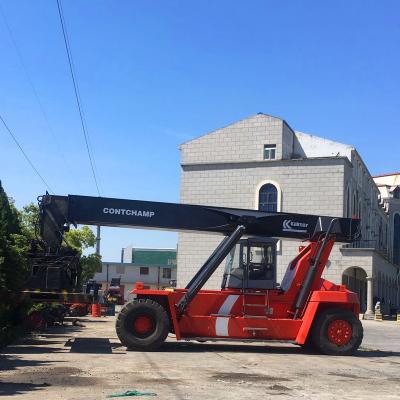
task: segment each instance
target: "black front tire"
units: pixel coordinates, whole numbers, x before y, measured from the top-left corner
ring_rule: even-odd
[[[116,332],[122,344],[131,350],[151,351],[160,347],[165,340],[170,330],[170,322],[168,314],[162,305],[152,300],[148,299],[137,299],[126,304],[119,314],[116,323]],[[139,332],[135,331],[135,320],[145,317],[151,322],[151,326],[147,332]]]
[[[328,309],[320,313],[312,328],[311,336],[313,344],[317,350],[324,354],[331,355],[344,356],[353,355],[359,347],[363,338],[363,328],[361,323],[354,313],[346,309],[332,308],[333,309]],[[329,338],[328,329],[335,320],[344,321],[351,326],[351,336],[349,340],[342,344],[335,343]]]

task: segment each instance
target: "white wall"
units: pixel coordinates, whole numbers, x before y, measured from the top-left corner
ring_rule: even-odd
[[[98,282],[106,285],[107,281],[107,265],[108,267],[108,284],[112,278],[117,278],[121,277],[121,285],[124,285],[125,295],[125,299],[129,298],[128,294],[134,287],[135,283],[139,281],[144,283],[145,286],[149,286],[150,288],[155,289],[169,286],[169,281],[176,279],[176,268],[171,268],[171,278],[162,278],[163,267],[159,267],[153,266],[148,267],[149,273],[148,275],[140,275],[140,265],[129,263],[112,263],[102,262],[102,272],[95,273],[94,279]]]

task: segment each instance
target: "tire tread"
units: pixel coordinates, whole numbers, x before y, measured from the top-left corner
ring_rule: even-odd
[[[363,328],[359,319],[349,310],[340,308],[331,308],[321,312],[314,324],[312,328],[311,335],[312,341],[316,349],[323,354],[332,355],[339,355],[346,356],[354,354],[361,344],[363,337]],[[331,318],[337,316],[341,319],[345,319],[352,323],[353,332],[358,335],[350,346],[343,346],[343,348],[337,347],[329,342],[329,341],[324,335],[325,325]]]
[[[116,333],[122,344],[124,345],[129,349],[135,350],[150,351],[154,350],[161,346],[168,334],[170,329],[170,322],[168,314],[164,307],[157,302],[150,299],[140,298],[127,303],[120,312],[116,321]],[[130,317],[130,315],[141,308],[146,308],[158,314],[156,331],[157,335],[153,334],[147,338],[138,338],[133,336],[126,328],[126,319]]]

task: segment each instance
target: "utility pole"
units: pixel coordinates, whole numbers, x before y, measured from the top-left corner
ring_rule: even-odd
[[[100,239],[101,241],[100,232],[100,225],[97,225],[97,229],[96,244],[96,255],[100,256]]]

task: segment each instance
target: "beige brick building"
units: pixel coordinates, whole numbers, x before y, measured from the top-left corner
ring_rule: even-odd
[[[392,197],[396,187],[391,188],[385,201],[374,180],[354,147],[300,132],[296,132],[282,119],[260,113],[192,140],[181,145],[181,202],[186,203],[338,216],[360,215],[362,222],[362,241],[351,246],[335,245],[324,277],[338,283],[344,283],[359,293],[363,311],[372,312],[374,298],[384,299],[387,308],[399,305],[399,246],[393,242],[400,239],[394,232],[394,212],[400,200]],[[178,287],[185,286],[222,238],[208,234],[180,233],[178,244]],[[278,247],[278,282],[290,260],[297,254],[298,241],[280,240]],[[219,288],[222,279],[223,263],[208,283],[208,288]]]

